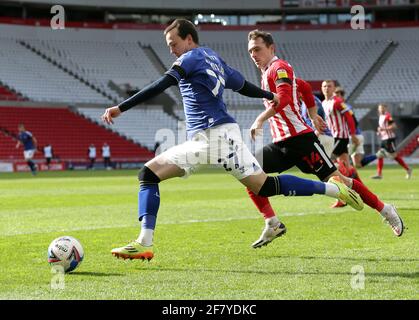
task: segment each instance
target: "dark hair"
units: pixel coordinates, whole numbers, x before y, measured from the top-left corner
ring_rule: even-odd
[[[259,29],[256,29],[248,33],[248,41],[258,39],[256,38],[261,38],[266,45],[268,47],[275,44],[272,36],[270,33],[258,30]]]
[[[193,40],[196,44],[199,44],[199,40],[198,33],[193,23],[188,20],[184,19],[175,19],[164,31],[164,35],[165,35],[172,30],[176,28],[177,28],[178,34],[180,38],[184,40],[190,34]]]
[[[336,88],[337,84],[336,81],[331,79],[325,79],[327,80],[323,80],[323,82],[330,83],[332,83]]]
[[[342,87],[338,86],[337,86],[334,91],[336,93],[338,93],[342,95],[342,97],[344,97],[346,92],[345,91]]]

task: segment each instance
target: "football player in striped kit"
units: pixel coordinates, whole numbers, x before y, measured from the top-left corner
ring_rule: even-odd
[[[411,179],[412,170],[404,161],[401,156],[398,156],[396,152],[395,141],[396,137],[395,130],[397,128],[395,123],[391,115],[388,111],[388,106],[382,103],[378,105],[379,119],[379,125],[377,128],[377,134],[381,139],[381,147],[377,154],[378,161],[377,166],[377,175],[372,177],[374,179],[382,179],[382,171],[384,163],[384,157],[388,157],[393,159],[401,165],[406,171],[406,179]]]
[[[264,102],[266,110],[257,117],[251,128],[251,135],[254,139],[257,131],[261,132],[264,121],[269,120],[273,142],[265,146],[262,151],[262,157],[257,157],[263,160],[263,170],[267,173],[280,173],[296,166],[303,172],[314,174],[322,181],[327,181],[331,179],[336,179],[341,181],[358,193],[366,204],[379,212],[390,225],[395,236],[401,236],[404,228],[402,221],[393,205],[384,203],[364,185],[358,181],[344,176],[339,172],[327,154],[311,127],[302,119],[298,97],[297,79],[292,66],[287,61],[281,60],[275,53],[276,49],[272,34],[259,30],[253,30],[248,35],[248,51],[251,58],[261,72],[261,84],[263,89],[276,93],[279,98],[279,103],[273,108],[268,102]],[[275,214],[267,198],[263,198],[247,189],[249,196],[265,219],[267,227],[271,219]],[[324,121],[317,113],[317,108],[315,104],[307,106],[309,116],[315,128],[321,132],[324,126]],[[275,239],[274,234],[262,234],[261,238],[254,245],[266,244]],[[347,150],[349,135],[344,145]],[[355,137],[353,141],[357,142]]]
[[[272,92],[263,90],[247,81],[238,71],[227,65],[217,53],[210,48],[200,46],[198,33],[193,23],[184,19],[177,19],[163,31],[166,43],[171,53],[177,57],[171,68],[160,78],[120,104],[106,109],[101,119],[108,124],[113,123],[113,119],[137,105],[159,94],[171,86],[178,85],[183,99],[188,140],[168,149],[146,163],[139,173],[140,189],[138,193],[138,217],[141,222],[141,230],[137,239],[122,247],[115,248],[110,252],[116,257],[126,259],[150,259],[154,257],[153,249],[154,235],[160,203],[159,185],[162,181],[176,177],[185,177],[195,172],[200,166],[213,165],[222,168],[263,199],[270,196],[278,195],[309,196],[317,193],[343,200],[358,210],[362,210],[363,202],[358,194],[339,181],[333,181],[326,183],[285,175],[273,177],[265,174],[257,160],[242,140],[240,128],[233,117],[227,111],[227,107],[223,100],[224,89],[231,89],[245,96],[257,98],[264,98],[270,101],[269,105],[273,107],[278,103],[277,96]],[[272,238],[279,237],[287,231],[285,225],[275,216],[275,223],[270,225],[263,232]]]

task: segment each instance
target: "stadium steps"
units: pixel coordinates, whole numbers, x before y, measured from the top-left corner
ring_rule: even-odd
[[[368,83],[372,80],[375,75],[386,62],[398,45],[398,42],[390,41],[381,54],[377,59],[375,63],[371,65],[370,69],[366,72],[365,72],[363,77],[355,87],[353,91],[348,95],[347,101],[352,104],[361,94],[366,88]]]
[[[76,108],[71,107],[70,106],[69,111],[86,120],[97,126],[101,127],[117,135],[123,139],[131,142],[134,143],[142,148],[147,149],[151,151],[149,147],[148,149],[147,146],[143,145],[140,143],[136,141],[129,136],[124,134],[121,132],[117,130],[113,129],[109,126],[105,126],[104,123],[97,118],[97,120],[85,114],[78,109]]]
[[[55,59],[50,55],[39,48],[37,48],[26,41],[22,40],[18,40],[18,43],[27,49],[33,52],[42,58],[61,70],[65,73],[74,78],[91,89],[95,91],[111,101],[116,105],[119,101],[114,98],[99,87],[89,81],[89,80],[82,76],[82,73],[76,71],[68,68],[56,59]]]
[[[24,100],[23,96],[15,91],[15,90],[10,89],[9,87],[5,85],[0,81],[0,100],[16,101],[20,101]]]
[[[101,160],[101,147],[105,141],[111,146],[111,160],[120,162],[127,161],[144,162],[154,157],[154,153],[149,150],[121,137],[113,132],[95,124],[80,116],[66,108],[40,108],[20,107],[11,106],[7,107],[0,107],[0,128],[4,128],[4,131],[0,132],[2,145],[0,158],[11,161],[23,161],[22,148],[18,149],[15,148],[16,142],[11,135],[16,135],[18,124],[23,123],[28,131],[32,132],[38,142],[38,148],[41,149],[45,145],[49,143],[53,146],[54,152],[62,161],[83,162],[87,162],[87,152],[88,146],[92,143],[96,146],[98,155],[96,159]],[[42,159],[42,152],[36,153],[36,159]],[[8,135],[4,134],[8,131]]]
[[[402,156],[403,157],[407,157],[413,154],[419,147],[418,138],[419,140],[419,126],[418,126],[399,144],[398,149],[398,155]]]
[[[163,94],[167,96],[162,102],[161,100],[163,106],[163,110],[168,114],[173,117],[177,120],[180,120],[174,112],[173,108],[177,103],[177,101],[181,101],[182,99],[180,95],[179,91],[174,90],[172,87],[168,89],[169,94],[164,92]],[[143,50],[145,54],[153,65],[159,72],[162,76],[166,71],[165,65],[164,64],[156,52],[151,45],[143,45],[140,43],[138,43]],[[150,102],[150,104],[157,104],[157,101],[153,102]],[[173,99],[173,96],[175,96],[177,100]]]

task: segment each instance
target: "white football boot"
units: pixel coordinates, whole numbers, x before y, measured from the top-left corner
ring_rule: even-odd
[[[259,248],[263,246],[265,246],[271,242],[275,239],[285,234],[286,232],[286,228],[284,224],[280,222],[279,221],[276,225],[272,226],[268,224],[265,226],[259,239],[252,244],[253,249],[254,248]]]
[[[394,234],[398,237],[399,237],[403,234],[404,228],[403,222],[400,216],[398,215],[397,210],[394,205],[387,205],[386,203],[385,208],[381,214],[384,219],[384,221],[388,223],[391,227],[393,231]]]

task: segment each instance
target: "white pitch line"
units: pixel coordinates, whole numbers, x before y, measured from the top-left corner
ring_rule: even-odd
[[[127,224],[122,225],[96,226],[79,227],[62,229],[58,229],[44,230],[32,232],[13,232],[4,234],[0,234],[0,237],[5,237],[21,235],[40,234],[44,233],[59,232],[84,231],[92,230],[107,229],[135,227],[135,225]],[[217,222],[228,222],[232,221],[253,220],[259,219],[262,223],[262,217],[257,215],[253,217],[236,217],[226,218],[204,219],[194,219],[182,221],[173,221],[161,222],[157,225],[177,225],[198,223]],[[344,210],[346,211],[333,212],[329,211],[301,212],[291,213],[293,212],[284,212],[277,216],[280,218],[284,217],[316,215],[340,214],[343,213],[357,213],[353,210]],[[139,224],[136,225],[139,227]]]

